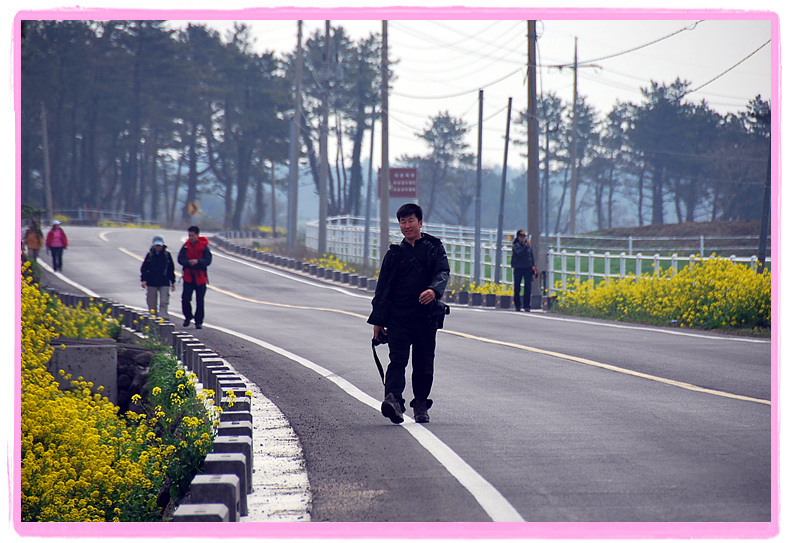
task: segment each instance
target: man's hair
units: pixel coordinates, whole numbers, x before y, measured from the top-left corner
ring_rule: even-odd
[[[398,210],[396,214],[398,220],[413,215],[417,218],[418,222],[423,220],[423,214],[422,210],[420,206],[414,203],[408,203],[401,206]]]
[[[516,236],[517,237],[522,234],[526,235],[525,231],[520,229],[520,230],[517,231]]]
[[[200,230],[198,226],[191,226],[188,228],[188,232],[193,232],[197,235],[201,234],[200,233]]]

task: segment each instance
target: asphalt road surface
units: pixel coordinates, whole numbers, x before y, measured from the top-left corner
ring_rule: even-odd
[[[215,247],[203,329],[189,331],[223,356],[281,409],[298,436],[304,452],[312,496],[311,520],[340,522],[439,521],[465,522],[508,521],[551,522],[768,522],[772,521],[771,344],[766,340],[563,317],[547,314],[454,307],[437,339],[436,373],[430,424],[394,425],[377,411],[384,391],[369,348],[373,328],[366,323],[372,294],[327,284],[223,253]],[[139,282],[139,266],[154,233],[162,233],[175,259],[186,232],[69,227],[70,246],[64,256],[63,275],[101,295],[132,307],[146,306]],[[171,314],[180,317],[180,284],[170,303]],[[225,329],[258,339],[257,343],[237,338]],[[379,347],[384,362],[387,347]]]

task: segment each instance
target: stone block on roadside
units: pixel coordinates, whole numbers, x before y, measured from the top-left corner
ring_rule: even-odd
[[[191,503],[187,504],[182,504],[174,511],[172,522],[230,522],[230,511],[226,505],[222,504],[196,504]]]
[[[247,494],[252,492],[251,482],[247,478],[246,457],[241,453],[209,453],[204,460],[203,468],[204,474],[233,474],[239,477],[240,485],[240,512],[241,516],[248,516]]]
[[[226,505],[229,511],[229,522],[239,522],[241,493],[240,492],[240,481],[239,477],[233,474],[199,474],[195,476],[190,485],[190,497],[191,503],[200,503],[207,504],[220,503]]]

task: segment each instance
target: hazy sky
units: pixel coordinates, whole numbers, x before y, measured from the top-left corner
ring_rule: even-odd
[[[737,20],[721,20],[729,13],[683,13],[684,17],[661,20],[612,20],[612,13],[599,12],[600,20],[576,20],[574,11],[554,12],[547,18],[538,20],[538,92],[554,92],[570,104],[572,100],[574,43],[578,43],[578,91],[604,116],[617,101],[642,103],[641,89],[650,85],[650,80],[668,84],[679,78],[689,82],[692,89],[701,88],[688,96],[693,101],[707,100],[711,107],[723,113],[743,111],[748,101],[758,95],[771,99],[771,20],[748,20],[758,14],[744,14]],[[467,10],[468,20],[451,19],[458,11],[448,9],[431,20],[397,18],[397,13],[388,23],[388,40],[395,76],[390,97],[390,140],[391,160],[402,154],[425,153],[424,145],[414,134],[427,126],[430,117],[444,111],[464,119],[470,127],[469,145],[476,150],[479,112],[479,90],[483,89],[483,153],[485,162],[502,163],[508,97],[513,97],[513,112],[526,109],[527,24],[519,12],[502,12],[497,19],[482,19],[482,11]],[[291,51],[296,45],[296,21],[290,20],[245,21],[255,32],[258,50]],[[332,25],[342,25],[353,38],[363,38],[382,29],[381,20],[332,20]],[[304,20],[304,36],[324,31],[324,20]],[[226,32],[233,23],[220,21],[201,21]],[[364,9],[358,12],[361,17],[368,15]]]
[[[688,96],[693,101],[705,100],[721,113],[743,111],[749,100],[760,94],[764,99],[771,99],[771,58],[773,43],[769,6],[752,1],[750,11],[744,11],[743,3],[722,1],[716,10],[696,8],[691,2],[664,2],[661,10],[632,1],[625,4],[631,11],[615,10],[617,2],[582,10],[568,2],[566,7],[528,11],[524,2],[502,2],[490,8],[483,2],[423,2],[408,8],[409,2],[320,2],[321,9],[295,0],[273,10],[271,2],[226,0],[220,4],[197,0],[185,6],[178,2],[95,0],[100,3],[75,9],[59,4],[74,18],[137,18],[200,21],[226,33],[236,19],[252,27],[258,49],[283,53],[296,47],[296,19],[304,19],[304,39],[317,30],[323,35],[325,18],[331,20],[333,26],[342,25],[354,40],[382,31],[382,18],[388,18],[388,40],[395,76],[389,101],[390,161],[404,154],[424,154],[427,148],[415,134],[428,126],[430,117],[442,112],[464,119],[470,129],[467,144],[476,152],[478,139],[479,91],[483,89],[483,162],[489,165],[502,163],[508,98],[513,98],[513,118],[527,107],[526,84],[527,42],[526,18],[538,20],[538,92],[554,92],[569,104],[572,100],[574,43],[578,43],[578,92],[604,117],[618,100],[641,103],[641,90],[653,81],[669,84],[678,78],[689,82],[692,89],[701,88]],[[49,9],[54,18],[63,13],[58,4],[29,0],[24,9]],[[511,166],[523,165],[524,159],[513,152],[508,159]],[[374,151],[375,165],[380,164],[380,140]]]

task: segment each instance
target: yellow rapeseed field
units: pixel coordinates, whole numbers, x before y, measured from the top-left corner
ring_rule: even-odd
[[[745,265],[734,263],[728,259],[714,256],[706,259],[696,259],[688,266],[676,272],[670,269],[660,275],[629,276],[595,284],[591,281],[569,281],[566,291],[558,284],[559,293],[555,307],[558,311],[586,316],[626,321],[709,329],[731,328],[765,330],[771,326],[771,274],[766,271],[761,274]]]
[[[156,501],[168,475],[179,462],[177,446],[162,441],[160,428],[144,415],[118,416],[118,409],[91,384],[80,377],[71,381],[72,390],[62,390],[46,368],[59,336],[82,337],[108,337],[118,324],[94,307],[89,310],[66,308],[55,298],[40,291],[27,274],[29,263],[23,266],[21,301],[21,515],[23,521],[81,522],[86,521],[157,521],[162,513]],[[189,418],[183,422],[187,429],[201,429],[201,452],[205,455],[205,444],[212,436],[203,436],[205,424]]]

